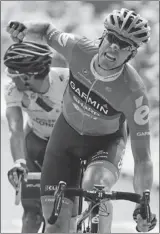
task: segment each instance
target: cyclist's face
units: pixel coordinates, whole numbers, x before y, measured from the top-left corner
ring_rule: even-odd
[[[42,84],[44,80],[40,79],[35,79],[35,76],[30,74],[9,74],[9,75],[12,79],[13,81],[16,85],[18,90],[22,91],[26,91],[28,90],[32,91],[40,89]]]
[[[103,41],[99,49],[99,64],[104,68],[108,69],[112,69],[121,65],[122,65],[129,55],[132,53],[133,49],[132,45],[127,42],[128,41],[121,40],[113,34],[111,33],[107,33],[107,35],[105,36]]]

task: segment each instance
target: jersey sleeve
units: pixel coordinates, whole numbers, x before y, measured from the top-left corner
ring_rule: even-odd
[[[12,82],[11,82],[4,87],[5,88],[4,93],[4,97],[6,102],[6,106],[8,107],[19,106],[21,107],[22,95],[22,93],[18,91],[14,83]]]
[[[56,71],[58,75],[60,80],[65,83],[68,83],[69,77],[69,69],[68,68],[64,68],[58,67],[56,70]]]
[[[58,30],[52,26],[52,29],[51,26],[48,30],[46,38],[48,45],[50,46],[58,52],[62,54],[67,60],[69,63],[71,60],[72,56],[72,52],[75,45],[75,44],[82,38],[73,34],[63,32]]]
[[[55,68],[51,68],[52,79],[54,82],[54,80],[59,83],[62,91],[63,89],[63,94],[67,86],[69,79],[69,70],[68,68],[54,67]]]
[[[128,97],[124,100],[121,106],[121,111],[125,114],[127,121],[129,129],[131,140],[131,146],[133,155],[135,159],[139,159],[148,158],[150,157],[150,138],[149,117],[149,104],[145,89],[141,88],[141,89],[135,91]]]

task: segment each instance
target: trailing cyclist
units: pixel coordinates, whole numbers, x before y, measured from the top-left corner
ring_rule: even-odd
[[[10,133],[10,141],[11,151],[14,162],[14,166],[8,173],[9,182],[14,186],[15,190],[19,185],[19,175],[21,174],[25,177],[27,176],[27,172],[41,172],[45,152],[50,135],[57,119],[61,111],[63,94],[68,82],[68,69],[59,67],[51,68],[52,54],[48,46],[43,45],[31,42],[20,43],[12,44],[7,50],[4,56],[4,63],[7,67],[6,71],[11,80],[5,88],[5,98],[7,107],[6,112]],[[39,197],[39,202],[30,200],[26,202],[22,199],[22,204],[24,211],[22,221],[22,233],[37,233],[43,220],[40,201]],[[23,117],[23,110],[27,115],[27,119],[25,128],[23,128],[23,123],[25,119]]]
[[[117,181],[119,177],[126,146],[127,138],[127,132],[126,121],[129,128],[131,140],[132,151],[134,159],[134,179],[133,181],[135,192],[142,194],[145,189],[151,190],[153,181],[153,167],[150,152],[149,106],[146,90],[143,81],[134,68],[128,63],[130,59],[134,58],[141,46],[149,41],[150,37],[150,28],[146,20],[134,12],[123,8],[120,10],[115,10],[107,15],[104,24],[104,32],[100,39],[99,45],[84,37],[78,37],[74,35],[62,32],[57,29],[50,23],[36,23],[32,22],[23,24],[15,21],[10,22],[7,29],[14,41],[21,41],[26,35],[43,37],[49,45],[63,55],[68,60],[70,69],[69,84],[66,89],[63,98],[63,112],[59,117],[52,133],[50,139],[46,152],[43,166],[41,182],[41,197],[43,212],[46,222],[52,211],[52,200],[45,191],[46,185],[56,186],[60,181],[65,181],[69,187],[77,186],[79,182],[80,158],[87,160],[87,167],[84,175],[82,187],[85,189],[93,189],[94,184],[104,185],[106,191],[110,191],[112,187]],[[47,223],[46,228],[46,232],[50,233],[57,232],[68,232],[73,202],[73,198],[66,194],[62,205],[62,210],[56,223],[52,226]],[[156,217],[152,212],[150,221],[143,220],[140,214],[140,206],[136,205],[133,215],[136,222],[138,231],[151,230],[156,226]],[[108,215],[107,217],[100,212],[99,233],[111,233],[112,217],[112,203],[106,202],[105,206],[107,207]]]

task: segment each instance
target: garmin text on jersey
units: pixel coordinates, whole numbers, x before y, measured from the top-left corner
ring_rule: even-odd
[[[69,84],[71,91],[73,94],[73,99],[80,107],[86,111],[91,112],[93,115],[100,116],[100,115],[105,117],[106,116],[112,116],[118,113],[117,112],[117,111],[112,108],[107,102],[94,92],[94,90],[91,90],[83,84],[74,78],[74,77],[70,77]]]

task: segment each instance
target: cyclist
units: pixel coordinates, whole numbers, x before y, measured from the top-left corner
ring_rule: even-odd
[[[8,173],[9,180],[16,189],[18,185],[18,176],[22,173],[25,177],[28,170],[31,172],[41,172],[41,169],[47,144],[56,120],[61,112],[62,99],[68,80],[68,68],[59,68],[61,67],[50,68],[52,57],[52,53],[48,46],[30,42],[12,44],[7,50],[4,56],[4,63],[7,67],[7,75],[12,79],[5,88],[5,98],[7,106],[6,113],[7,118],[11,135],[10,136],[11,151],[14,162],[15,162],[13,168]],[[22,199],[22,204],[24,211],[22,221],[22,233],[37,233],[43,220],[42,215],[40,201],[39,203],[31,200],[26,202]],[[23,111],[27,112],[27,121],[25,129],[23,131]]]
[[[93,189],[94,184],[99,184],[104,185],[106,190],[111,190],[112,186],[118,181],[127,139],[126,121],[128,125],[130,133],[132,150],[134,159],[134,179],[133,181],[135,192],[142,194],[145,189],[151,190],[153,181],[153,167],[150,152],[149,108],[145,87],[141,78],[135,70],[128,62],[136,55],[138,48],[149,41],[150,35],[150,30],[147,21],[133,11],[123,8],[120,10],[115,10],[107,15],[104,24],[104,32],[100,40],[99,45],[86,38],[62,32],[58,30],[50,23],[39,23],[33,22],[24,24],[19,22],[13,21],[9,23],[7,30],[10,34],[13,40],[22,40],[26,35],[43,37],[50,46],[65,56],[69,63],[70,74],[69,79],[69,84],[66,89],[63,98],[63,112],[59,117],[50,139],[46,152],[43,166],[41,182],[41,197],[43,212],[46,222],[52,211],[51,200],[45,190],[45,185],[57,185],[60,180],[66,181],[68,186],[76,186],[79,178],[80,158],[87,159],[87,167],[84,176],[82,185],[84,189]],[[73,198],[66,194],[64,199],[60,216],[54,226],[47,223],[46,232],[50,233],[55,232],[68,232],[73,202]],[[156,225],[156,216],[151,213],[151,219],[149,223],[141,218],[140,206],[137,204],[133,213],[134,220],[137,222],[137,231],[151,231]],[[105,202],[108,214],[106,217],[100,210],[99,217],[100,215],[99,229],[100,233],[110,233],[112,221],[112,204],[109,202]]]

